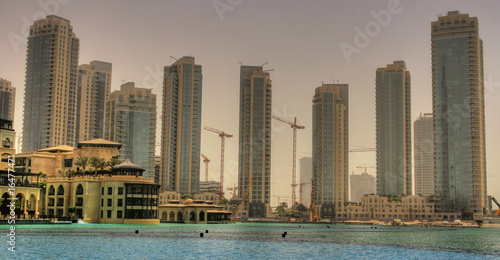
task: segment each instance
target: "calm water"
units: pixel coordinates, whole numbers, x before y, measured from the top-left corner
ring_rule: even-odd
[[[242,223],[244,224],[208,225],[162,224],[157,226],[133,225],[78,224],[66,225],[17,225],[16,230],[16,253],[7,252],[7,236],[3,236],[2,249],[0,255],[0,259],[164,259],[323,259],[330,258],[353,259],[500,259],[500,229],[490,228],[432,228],[410,227],[382,227],[339,225],[315,224],[261,224]],[[6,234],[9,226],[0,226],[1,231]],[[209,233],[200,238],[200,233],[209,229]],[[282,239],[282,232],[287,232],[287,236]],[[135,234],[135,230],[139,230],[139,234]]]

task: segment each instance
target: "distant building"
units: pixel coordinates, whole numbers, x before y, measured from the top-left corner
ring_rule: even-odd
[[[472,214],[482,214],[486,206],[486,194],[485,115],[483,61],[483,43],[479,36],[479,26],[477,17],[471,17],[467,14],[462,14],[457,11],[449,11],[446,16],[441,16],[435,21],[431,23],[432,36],[432,71],[435,154],[436,188],[437,201],[436,210],[440,212],[458,212]]]
[[[4,79],[0,78],[0,119],[8,120],[12,121],[12,125],[14,123],[15,101],[16,88],[12,87],[11,82]]]
[[[91,61],[90,65],[86,64],[78,66],[78,87],[77,124],[76,141],[83,141],[95,139],[104,138],[104,127],[106,102],[109,98],[111,87],[111,82],[112,64],[110,63],[98,61]]]
[[[170,65],[164,68],[162,124],[161,157],[162,155],[160,183],[162,191],[174,191],[183,194],[189,193],[194,194],[199,192],[200,170],[201,121],[202,105],[202,66],[195,64],[195,59],[192,57],[185,56]]]
[[[155,184],[160,184],[160,180],[161,166],[161,156],[159,156],[155,155],[154,168],[154,178]]]
[[[44,19],[36,20],[30,28],[27,44],[26,75],[24,98],[23,137],[22,151],[26,152],[63,145],[67,145],[72,147],[76,145],[77,105],[77,70],[79,54],[79,41],[74,32],[69,20],[53,15],[49,15]]]
[[[411,112],[410,73],[407,69],[404,61],[394,61],[393,64],[389,64],[385,67],[376,69],[376,138],[377,154],[377,194],[382,195],[389,195],[412,194],[411,131]]]
[[[360,174],[354,174],[354,173],[350,175],[350,185],[351,197],[350,202],[361,202],[361,198],[365,195],[374,194],[376,193],[376,186],[375,177],[369,174],[366,171]]]
[[[188,199],[182,202],[178,200],[176,201],[173,200],[166,204],[160,206],[159,213],[161,223],[175,223],[198,224],[219,224],[230,223],[231,211],[225,211],[222,206],[219,206],[210,201]]]
[[[15,135],[16,133],[12,127],[12,120],[0,119],[0,159],[1,157],[0,166],[0,170],[9,170],[8,162],[9,156],[15,156]]]
[[[324,84],[316,88],[313,100],[313,182],[313,189],[316,211],[321,218],[332,218],[336,216],[336,212],[342,212],[349,197],[348,181],[349,177],[348,173],[349,157],[349,115],[348,84]]]
[[[416,195],[410,195],[402,197],[400,201],[391,201],[386,197],[375,195],[362,196],[360,205],[350,205],[346,207],[346,211],[338,215],[338,219],[349,220],[369,220],[392,221],[395,219],[399,219],[404,221],[421,220],[454,220],[459,218],[459,215],[450,213],[446,214],[436,214],[434,211],[435,207],[433,202],[427,202],[426,198]]]
[[[300,170],[300,174],[299,193],[299,203],[301,203],[308,207],[309,207],[311,202],[312,183],[312,170],[313,166],[312,161],[312,157],[303,157],[299,159]]]
[[[86,176],[77,176],[69,178],[48,178],[47,183],[47,191],[45,201],[45,211],[49,218],[58,217],[69,217],[72,215],[68,211],[68,207],[72,206],[76,207],[75,217],[83,219],[84,222],[89,223],[124,224],[159,224],[158,213],[158,195],[159,185],[154,184],[153,178],[142,178],[143,168],[127,160],[119,165],[114,166],[110,175],[94,176],[90,177]]]
[[[434,147],[433,122],[433,118],[432,114],[426,113],[422,117],[422,115],[414,122],[414,160],[415,166],[414,170],[415,182],[415,194],[425,196],[435,195],[435,181],[434,160],[435,162]]]
[[[120,90],[112,92],[106,106],[105,123],[105,139],[123,144],[120,150],[120,160],[130,159],[145,169],[143,176],[146,178],[154,178],[154,166],[156,131],[156,95],[149,89],[135,87],[135,83],[129,82],[122,85]]]
[[[219,186],[219,182],[215,181],[200,181],[199,192],[200,193],[211,193],[220,194]]]
[[[240,92],[239,125],[239,153],[238,194],[241,199],[246,192],[249,194],[242,213],[246,217],[265,217],[270,216],[271,180],[271,131],[272,109],[272,83],[269,72],[263,71],[262,66],[240,66]],[[251,180],[253,185],[249,186]]]

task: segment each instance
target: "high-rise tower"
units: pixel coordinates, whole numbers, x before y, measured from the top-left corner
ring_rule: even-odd
[[[479,37],[478,19],[467,14],[461,14],[457,11],[451,11],[445,16],[439,17],[437,21],[431,22],[433,107],[434,121],[436,188],[437,200],[436,210],[443,212],[457,212],[482,214],[486,204],[486,172],[485,139],[484,90],[483,73],[483,48],[482,41]]]
[[[263,71],[262,66],[240,66],[240,102],[239,137],[239,173],[238,177],[239,195],[241,198],[248,191],[248,199],[245,203],[244,209],[247,210],[249,217],[265,217],[269,214],[271,193],[270,189],[271,181],[271,131],[272,109],[272,84],[269,72]],[[253,181],[250,187],[250,181]]]
[[[133,82],[129,82],[122,85],[120,90],[112,92],[109,99],[106,103],[105,122],[105,130],[104,139],[123,144],[119,151],[119,155],[122,162],[129,159],[146,170],[142,175],[146,178],[154,178],[154,172],[155,149],[156,127],[156,94],[152,93],[151,89],[137,88]]]
[[[76,141],[84,141],[94,139],[103,138],[104,128],[106,102],[109,98],[111,86],[111,78],[112,64],[110,63],[98,61],[89,62],[91,63],[78,66],[78,91],[77,132]]]
[[[411,131],[411,111],[410,74],[404,61],[395,61],[386,67],[376,69],[376,134],[377,164],[377,194],[382,195],[389,195],[412,194]]]
[[[75,146],[77,115],[77,71],[79,52],[79,41],[74,32],[69,20],[53,15],[49,15],[44,19],[38,20],[31,26],[27,44],[26,75],[26,84],[24,100],[23,139],[23,151],[33,151],[45,148],[61,145]]]
[[[12,121],[14,120],[15,102],[15,96],[16,90],[15,88],[11,86],[11,82],[4,79],[0,78],[0,119],[8,120]]]
[[[434,159],[434,147],[433,124],[433,116],[429,113],[425,113],[418,118],[414,123],[414,165],[415,187],[415,194],[425,196],[435,195],[435,182]]]
[[[349,142],[348,127],[349,123],[348,110],[348,84],[324,84],[316,88],[313,102],[313,191],[316,210],[322,218],[332,218],[336,217],[337,212],[343,212],[345,203],[349,198],[348,188]]]
[[[174,62],[171,66],[164,67],[163,100],[162,134],[161,153],[161,171],[160,182],[162,191],[175,191],[182,194],[189,193],[193,194],[198,193],[199,189],[200,173],[200,160],[202,97],[202,66],[195,64],[195,58],[186,56]]]

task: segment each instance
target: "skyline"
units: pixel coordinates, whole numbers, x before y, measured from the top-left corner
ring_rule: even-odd
[[[167,26],[184,14],[194,15],[194,22],[178,26],[194,32],[179,34],[179,40],[165,32],[166,40],[158,41],[155,33],[163,23],[157,20],[153,23],[147,22],[150,17],[137,24],[126,22],[136,7],[138,14],[156,14],[162,5],[138,6],[134,3],[124,9],[124,15],[111,15],[116,21],[107,21],[118,31],[117,36],[94,30],[104,22],[99,19],[88,19],[85,10],[92,7],[90,3],[71,2],[59,6],[57,15],[69,20],[80,42],[80,65],[95,60],[113,63],[112,91],[118,89],[122,79],[135,82],[140,86],[153,89],[153,94],[161,94],[163,67],[172,63],[171,55],[177,58],[191,54],[204,69],[203,125],[223,129],[236,136],[226,142],[226,172],[225,187],[231,187],[237,182],[238,126],[238,62],[249,65],[259,65],[268,61],[273,83],[273,112],[279,116],[289,118],[296,116],[306,129],[298,133],[298,158],[310,156],[312,144],[312,98],[315,88],[321,85],[321,81],[329,83],[331,78],[350,85],[350,144],[375,148],[375,69],[396,60],[405,60],[412,75],[412,124],[419,114],[432,112],[430,70],[430,22],[437,20],[436,16],[455,9],[479,19],[480,35],[484,42],[485,76],[486,104],[486,129],[489,194],[500,197],[493,189],[493,184],[498,178],[500,166],[494,159],[499,154],[500,140],[494,136],[500,127],[494,112],[500,109],[497,100],[500,96],[499,85],[500,77],[492,72],[500,70],[499,53],[491,50],[500,43],[500,38],[495,32],[495,21],[498,22],[493,6],[498,10],[499,4],[489,0],[482,3],[426,4],[401,1],[402,11],[398,14],[393,14],[391,20],[358,54],[351,55],[351,63],[347,61],[339,46],[343,42],[353,44],[356,30],[375,20],[371,13],[387,9],[387,1],[378,1],[369,4],[299,3],[284,4],[243,1],[231,11],[225,12],[222,21],[211,3],[185,2],[164,3],[168,13],[165,17]],[[291,132],[285,124],[272,121],[272,195],[291,196]],[[20,133],[24,79],[25,48],[17,51],[4,36],[0,43],[1,54],[10,62],[0,65],[0,77],[10,81],[17,90],[15,130]],[[24,17],[30,18],[42,8],[35,3],[20,9],[21,3],[0,3],[1,10],[13,10],[0,18],[9,27],[0,28],[0,34],[5,36],[12,32],[20,35]],[[219,139],[203,130],[201,151],[211,159],[209,179],[218,180]],[[358,172],[357,165],[375,166],[375,152],[350,153],[349,173]],[[147,42],[149,53],[138,45],[145,42],[120,39],[119,34],[130,35],[126,29],[141,29],[131,36]],[[93,13],[94,18],[107,18],[103,15],[111,8],[112,3],[100,3],[103,8]],[[326,10],[345,9],[339,15],[343,21],[331,20],[336,16]],[[246,41],[245,35],[256,37],[262,35],[262,41]],[[394,36],[411,34],[416,37],[402,37],[391,43]],[[312,19],[317,14],[328,22]],[[220,93],[224,93],[224,102],[220,102]],[[140,24],[153,30],[142,30]],[[175,29],[174,33],[182,33],[182,29]],[[159,67],[160,82],[156,80]],[[386,47],[390,52],[382,52]],[[276,205],[276,197],[271,199]],[[162,48],[163,44],[171,48]]]

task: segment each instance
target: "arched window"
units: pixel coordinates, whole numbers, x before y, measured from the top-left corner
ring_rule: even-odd
[[[57,192],[57,195],[64,195],[64,189],[62,185],[59,185]]]
[[[196,219],[196,214],[193,210],[192,212],[191,210],[189,220],[191,221],[195,221]]]
[[[182,212],[179,211],[177,215],[177,219],[178,221],[182,221],[183,219],[183,217]]]
[[[199,215],[199,221],[205,221],[205,214],[202,210]]]
[[[175,220],[175,214],[172,210],[170,213],[170,219],[168,220]]]
[[[167,219],[167,212],[165,211],[162,212],[162,217],[160,218],[164,219]]]
[[[55,189],[53,185],[52,184],[49,188],[49,195],[54,195],[55,193]]]
[[[76,195],[83,195],[83,186],[80,184],[79,184],[76,189]]]

